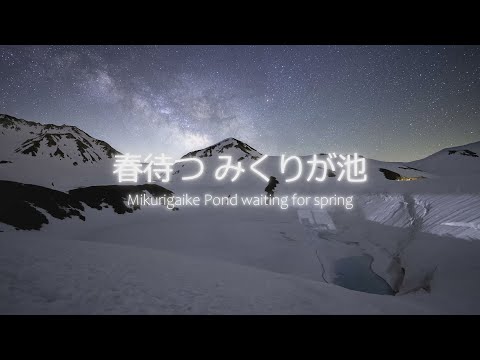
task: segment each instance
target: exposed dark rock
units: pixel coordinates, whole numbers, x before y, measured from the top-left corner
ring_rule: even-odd
[[[336,177],[336,176],[335,172],[330,169],[327,169],[327,176],[330,177]],[[323,168],[319,166],[316,168],[322,169],[323,169]]]
[[[246,153],[251,153],[249,152],[255,151],[256,153],[256,150],[252,148],[252,147],[245,143],[241,141],[234,139],[238,143],[235,146],[235,147],[240,149]]]
[[[111,158],[122,153],[116,150],[107,143],[105,141],[101,140],[95,139],[95,143],[100,146],[102,147],[102,148],[106,153],[108,158]]]
[[[79,151],[82,156],[83,160],[83,162],[87,162],[88,160],[88,159],[85,155],[86,151],[84,150],[88,149],[88,146],[81,142],[80,140],[76,139],[75,142],[77,146],[78,151]]]
[[[223,153],[224,150],[229,148],[233,147],[233,143],[234,142],[230,143],[226,145],[224,145],[220,150],[219,148],[219,153]]]
[[[98,210],[111,206],[117,214],[131,213],[140,206],[129,207],[125,204],[129,194],[141,191],[149,191],[153,196],[172,195],[172,192],[160,186],[154,184],[134,185],[117,185],[93,186],[71,190],[67,193],[40,186],[7,181],[0,181],[0,193],[1,201],[6,205],[0,207],[0,222],[13,226],[17,229],[28,230],[37,230],[49,222],[43,211],[58,219],[62,219],[76,217],[85,220],[83,203]]]
[[[57,146],[57,149],[54,154],[54,156],[62,156],[60,157],[64,158],[64,154]]]
[[[401,169],[413,170],[422,172],[422,170],[408,166],[399,166],[400,170]]]
[[[18,148],[14,151],[16,152],[20,152],[27,155],[29,154],[33,156],[37,156],[36,155],[40,146],[40,141],[35,141],[27,140],[21,145],[23,146]],[[24,146],[28,146],[27,148],[22,150],[22,147],[26,147]]]
[[[466,149],[464,150],[450,150],[448,151],[448,155],[450,155],[454,154],[458,152],[462,155],[467,156],[476,157],[480,157],[474,152]]]
[[[90,142],[89,143],[87,139],[83,138],[82,140],[87,146],[92,147],[91,143]]]
[[[20,130],[20,128],[16,122],[16,118],[6,115],[5,115],[1,118],[0,119],[0,125],[5,128],[10,129]]]
[[[412,177],[403,176],[397,173],[387,169],[379,168],[379,171],[384,173],[385,178],[390,179],[388,180],[405,181],[410,181],[424,179],[426,178],[424,176]]]
[[[48,147],[52,147],[56,145],[56,143],[55,139],[57,139],[57,140],[61,138],[60,136],[54,136],[58,134],[45,134],[45,136],[44,136],[47,141],[47,145]]]
[[[386,179],[391,180],[399,180],[401,179],[401,175],[397,173],[387,169],[381,168],[378,170],[383,173]]]
[[[84,209],[83,205],[77,200],[73,199],[67,194],[63,192],[35,185],[31,185],[8,181],[0,181],[0,196],[3,204],[0,208],[0,221],[16,228],[25,230],[40,229],[43,224],[48,224],[48,218],[36,208],[42,209],[54,217],[60,219],[70,218],[76,216],[85,221],[85,217],[79,212]]]
[[[204,149],[192,151],[181,158],[197,157],[201,158],[213,156],[213,150],[217,150],[218,153],[223,153],[227,149],[234,147],[238,148],[245,153],[245,158],[249,157],[255,160],[258,159],[258,156],[252,155],[251,152],[258,152],[254,148],[243,142],[234,138],[229,138],[210,146]]]
[[[174,193],[158,185],[152,184],[144,184],[142,185],[119,185],[97,186],[93,186],[75,189],[68,192],[73,199],[86,203],[89,207],[101,210],[104,203],[113,207],[114,211],[119,214],[130,213],[134,210],[125,204],[128,198],[128,194],[145,190],[154,196],[171,195]]]
[[[6,128],[14,128],[20,131],[20,127],[17,125],[20,124],[31,126],[43,126],[42,124],[35,122],[16,118],[12,116],[4,114],[0,114],[0,125]]]
[[[0,164],[3,164],[12,163],[12,161],[2,160],[1,162],[0,160]]]

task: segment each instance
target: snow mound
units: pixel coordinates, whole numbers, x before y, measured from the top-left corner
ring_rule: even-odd
[[[408,163],[408,165],[416,167],[436,174],[449,176],[460,175],[480,174],[480,141],[468,144],[444,149],[423,159]]]

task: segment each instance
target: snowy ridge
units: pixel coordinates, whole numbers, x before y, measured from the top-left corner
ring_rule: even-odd
[[[407,163],[413,167],[418,167],[423,170],[437,174],[450,176],[457,175],[480,174],[480,141],[468,144],[444,149],[423,159]]]
[[[45,125],[13,117],[8,115],[0,114],[0,180],[6,180],[29,184],[34,184],[61,190],[68,190],[80,186],[116,184],[116,179],[112,174],[114,155],[120,153],[105,142],[94,138],[75,126],[49,124]]]
[[[228,138],[206,148],[190,152],[181,158],[195,157],[202,158],[215,156],[228,155],[232,156],[236,161],[241,161],[244,159],[251,159],[255,160],[262,156],[262,154],[247,144],[241,141],[234,138]]]
[[[45,125],[15,118],[4,114],[0,114],[0,128],[1,144],[0,153],[4,160],[20,161],[22,157],[27,156],[46,158],[53,158],[66,161],[75,166],[84,163],[93,163],[101,161],[104,159],[111,159],[119,152],[103,141],[93,138],[82,130],[74,126],[49,124]]]

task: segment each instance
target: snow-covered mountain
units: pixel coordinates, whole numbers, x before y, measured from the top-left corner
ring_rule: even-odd
[[[25,156],[41,158],[53,158],[58,160],[67,162],[75,166],[87,163],[95,163],[106,159],[110,159],[120,153],[104,141],[94,138],[76,126],[47,124],[46,125],[13,117],[5,114],[0,114],[0,153],[3,161],[16,161],[20,160]]]
[[[194,181],[182,181],[180,177],[191,175],[198,170],[195,163],[177,163],[170,183],[129,185],[119,185],[113,171],[113,150],[76,128],[44,125],[2,116],[0,152],[0,181],[0,197],[8,206],[0,207],[0,249],[0,272],[6,275],[0,290],[0,313],[260,313],[344,313],[429,313],[480,314],[480,308],[480,187],[480,143],[445,149],[424,159],[407,163],[366,160],[368,181],[360,184],[338,182],[338,169],[320,183],[306,181],[310,168],[306,162],[312,156],[301,156],[304,165],[302,178],[292,184],[284,181],[296,171],[295,165],[283,175],[280,170],[280,156],[271,155],[258,166],[258,170],[279,180],[275,195],[353,195],[354,206],[350,211],[340,207],[323,208],[291,206],[283,210],[277,207],[179,206],[176,212],[162,207],[143,207],[138,211],[123,204],[128,193],[174,194],[265,194],[265,180],[250,171],[249,166],[264,155],[246,143],[231,137],[204,149],[188,153],[183,158],[198,157],[205,165],[204,176]],[[233,183],[230,177],[218,182],[213,176],[220,155],[231,155],[234,167],[239,162],[246,171]],[[328,155],[318,154],[321,160]]]
[[[116,184],[115,178],[112,174],[114,156],[121,153],[106,142],[95,138],[75,126],[47,124],[42,124],[17,118],[0,113],[0,179],[44,186],[56,189],[68,190],[79,186]]]
[[[84,208],[81,202],[87,206],[97,209],[112,207],[119,214],[135,210],[135,208],[124,204],[129,192],[141,192],[162,194],[171,192],[163,187],[153,184],[132,184],[125,186],[119,186],[113,172],[114,156],[121,153],[105,142],[93,137],[77,127],[66,125],[42,124],[13,117],[8,115],[0,114],[0,198],[10,205],[0,210],[0,222],[8,224],[17,229],[40,229],[42,225],[49,223],[48,216],[58,219],[63,219],[75,216],[85,221]]]
[[[462,191],[475,191],[478,178],[480,174],[480,141],[462,146],[444,149],[424,159],[408,162],[388,162],[365,158],[368,181],[363,184],[352,185],[345,182],[338,182],[339,167],[332,171],[321,185],[323,190],[336,191],[350,190],[370,191],[403,191],[407,189],[411,189],[413,185],[407,183],[416,182],[415,187],[420,191],[455,191],[459,183],[452,179],[456,176],[462,176]],[[263,189],[265,185],[265,180],[249,170],[251,164],[265,155],[243,142],[233,138],[228,138],[214,145],[185,154],[182,158],[196,157],[202,160],[205,168],[203,177],[194,181],[199,188],[234,189]],[[283,175],[280,168],[281,156],[268,154],[267,158],[256,167],[267,177],[274,176],[280,181],[278,191],[284,190],[288,192],[295,190],[310,193],[318,190],[319,184],[314,182],[307,182],[306,178],[311,168],[306,162],[312,159],[312,155],[300,156],[303,163],[303,171],[302,178],[292,183],[285,183],[285,179],[295,175],[298,167],[293,163],[288,165]],[[238,161],[246,171],[240,175],[234,184],[228,180],[222,181],[216,181],[213,175],[218,166],[224,165],[226,161],[216,158],[223,155],[228,155],[232,157],[232,165],[236,166]],[[172,187],[181,191],[191,186],[191,183],[181,183],[180,178],[188,174],[195,173],[196,164],[182,163],[175,165],[173,176]],[[316,157],[320,160],[326,160],[329,154],[319,153]],[[318,149],[324,151],[329,149]],[[285,154],[288,156],[296,154]]]
[[[75,126],[43,124],[20,119],[7,115],[0,115],[0,180],[16,181],[66,190],[80,186],[103,185],[118,184],[117,178],[112,174],[114,155],[121,153],[104,141],[96,139]],[[379,190],[384,184],[405,180],[418,180],[429,187],[429,180],[434,179],[438,183],[442,183],[443,176],[472,175],[472,179],[467,181],[474,187],[474,178],[480,175],[480,142],[444,149],[424,159],[411,162],[388,162],[366,159],[369,182],[356,188]],[[262,157],[262,153],[246,143],[234,138],[228,138],[208,147],[187,153],[182,158],[195,157],[201,159],[205,166],[205,172],[201,179],[194,181],[198,188],[208,186],[216,188],[233,186],[254,189],[263,189],[265,181],[248,170],[251,164]],[[213,177],[214,170],[221,164],[217,156],[230,155],[234,164],[240,162],[245,170],[234,185],[216,181]],[[281,183],[296,172],[295,166],[288,166],[285,175],[280,172],[280,156],[270,155],[257,168],[267,176],[275,176]],[[171,187],[181,189],[185,186],[192,186],[192,183],[181,184],[181,177],[195,171],[195,164],[181,163],[174,166]],[[329,176],[322,185],[341,189],[342,185],[337,182],[338,170],[329,172]],[[313,191],[316,187],[314,182],[298,181],[292,185],[303,191]],[[307,162],[312,156],[301,156],[304,166],[303,172],[306,177],[309,170]],[[325,160],[328,154],[320,153],[317,158]],[[283,188],[287,190],[289,186],[284,184]],[[325,151],[329,149],[318,149]]]
[[[196,157],[204,163],[204,173],[201,178],[195,180],[195,186],[188,182],[182,182],[181,178],[196,172],[197,165],[193,163],[180,163],[175,165],[171,183],[171,189],[178,192],[208,189],[212,191],[234,191],[238,193],[247,192],[253,192],[262,193],[266,185],[266,180],[250,170],[250,166],[264,155],[249,145],[234,138],[227,138],[214,145],[186,154],[182,158]],[[281,170],[281,156],[268,154],[266,158],[255,168],[267,177],[274,176],[279,182],[278,193],[291,193],[295,192],[310,193],[318,191],[320,185],[314,181],[305,181],[312,167],[306,162],[312,159],[312,155],[299,156],[303,164],[302,175],[298,181],[287,183],[286,179],[295,176],[298,167],[295,162],[289,164],[283,174]],[[368,182],[364,184],[358,184],[352,189],[366,191],[370,189],[376,189],[395,180],[423,180],[437,177],[436,176],[420,169],[411,167],[404,163],[386,162],[366,159]],[[214,177],[215,170],[220,166],[226,164],[225,160],[219,160],[217,156],[226,156],[232,156],[232,166],[239,164],[245,170],[234,183],[230,181],[233,175],[229,175],[225,180],[217,181]],[[329,170],[328,176],[321,185],[323,190],[340,191],[352,188],[351,184],[337,181],[340,170],[337,166],[334,172]],[[319,153],[316,157],[320,160],[326,160],[329,154]],[[285,154],[289,156],[296,154]]]
[[[255,160],[262,156],[262,154],[247,144],[241,141],[234,138],[228,138],[206,148],[190,152],[182,157],[183,158],[195,157],[202,158],[210,157],[215,156],[228,155],[232,156],[236,161],[241,161],[244,159],[251,159]]]

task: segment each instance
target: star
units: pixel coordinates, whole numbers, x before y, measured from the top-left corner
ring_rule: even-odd
[[[480,124],[478,120],[480,88],[480,46],[88,46],[0,46],[0,104],[2,111],[17,117],[48,123],[76,125],[91,134],[105,134],[105,141],[131,148],[138,153],[160,150],[178,156],[195,149],[189,148],[209,141],[216,142],[233,135],[268,154],[283,153],[310,154],[335,150],[355,151],[380,160],[403,161],[413,160],[454,144],[458,145],[479,140]],[[141,140],[132,142],[132,136]]]

